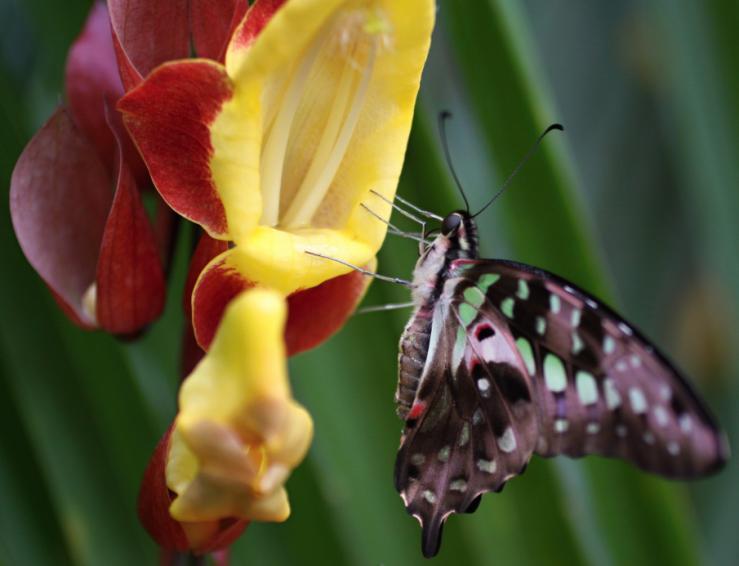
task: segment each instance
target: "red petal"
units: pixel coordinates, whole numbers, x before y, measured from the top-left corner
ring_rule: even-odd
[[[123,88],[119,74],[112,42],[108,13],[104,2],[95,2],[90,12],[82,32],[69,51],[66,67],[66,92],[70,110],[77,124],[97,150],[103,162],[113,171],[117,147],[105,117],[105,100],[118,100],[123,93]]]
[[[97,316],[99,325],[107,331],[117,334],[130,334],[138,331],[161,314],[165,299],[165,280],[155,237],[144,208],[133,176],[128,166],[122,159],[121,151],[116,193],[103,235],[97,271]]]
[[[230,80],[220,65],[203,61],[188,61],[167,64],[160,67],[143,83],[120,100],[118,107],[124,114],[124,120],[147,165],[157,189],[170,206],[182,215],[200,224],[213,234],[225,235],[227,230],[225,213],[210,172],[210,159],[213,153],[209,127],[217,116],[223,103],[232,98],[233,92]]]
[[[201,360],[205,354],[204,350],[200,347],[195,338],[194,332],[191,324],[184,324],[182,339],[182,347],[180,361],[180,375],[181,379],[185,379],[194,369]]]
[[[233,298],[253,285],[227,264],[228,251],[209,264],[202,274],[192,294],[192,323],[196,339],[202,348],[207,351],[215,334],[226,307]]]
[[[172,499],[171,493],[167,487],[165,471],[170,439],[173,427],[170,427],[157,445],[144,474],[139,495],[138,504],[139,519],[152,538],[162,547],[168,549],[182,551],[189,550],[189,543],[181,524],[170,517],[169,510]]]
[[[145,76],[157,66],[167,61],[188,57],[190,45],[188,0],[108,0],[113,32],[131,65],[141,76]]]
[[[76,313],[75,322],[85,321],[82,325],[89,328],[92,323],[82,310],[82,296],[95,280],[96,268],[103,231],[112,200],[111,181],[105,167],[92,146],[75,126],[68,112],[61,107],[26,146],[13,171],[10,192],[10,210],[16,235],[27,259],[68,310]]]
[[[216,257],[228,249],[228,242],[214,239],[203,232],[191,259],[183,295],[183,308],[187,322],[183,333],[181,363],[181,375],[183,379],[190,373],[203,357],[205,353],[196,340],[192,324],[190,322],[192,318],[192,294],[198,278],[202,270]]]
[[[294,293],[288,299],[288,318],[285,333],[285,337],[288,355],[294,355],[317,346],[334,334],[346,323],[365,293],[370,279],[355,271],[329,280],[315,287]]]
[[[192,295],[198,278],[205,267],[216,257],[228,249],[228,243],[224,241],[212,238],[206,233],[202,233],[200,239],[191,259],[188,274],[185,285],[183,297],[183,309],[188,319],[192,318]]]
[[[315,287],[297,292],[288,297],[288,317],[285,334],[288,355],[294,355],[317,346],[338,331],[352,314],[366,290],[370,280],[356,271],[327,281]],[[203,349],[207,351],[214,336],[227,305],[237,295],[253,285],[228,265],[228,253],[224,253],[205,268],[193,291],[192,314],[193,327],[197,341]]]
[[[198,56],[221,61],[233,31],[243,18],[248,7],[248,3],[244,0],[191,0],[191,25],[195,50]]]
[[[245,48],[250,44],[267,24],[277,10],[284,4],[285,0],[256,0],[249,9],[244,20],[237,29],[232,39],[233,45],[238,48]]]
[[[113,32],[113,40],[114,50],[119,69],[120,78],[124,86],[126,93],[142,83],[143,77],[134,66],[121,44],[117,36]]]

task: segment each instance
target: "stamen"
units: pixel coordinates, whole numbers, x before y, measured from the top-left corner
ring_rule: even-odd
[[[393,303],[381,305],[365,307],[357,310],[355,314],[359,315],[362,314],[366,314],[376,312],[381,312],[400,309],[413,307],[416,304],[412,301],[408,302],[400,303]]]
[[[404,210],[391,200],[386,197],[373,189],[371,189],[370,192],[392,206],[392,208],[396,210],[404,216],[416,222],[422,226],[425,227],[426,222],[420,219],[414,215]],[[396,195],[396,198],[400,199],[401,198]]]
[[[312,218],[326,195],[331,184],[345,155],[361,113],[372,76],[377,52],[377,39],[373,38],[370,44],[368,57],[362,72],[361,78],[354,95],[348,113],[344,119],[340,131],[331,151],[327,152],[322,146],[328,143],[327,131],[320,142],[319,149],[309,172],[297,193],[289,209],[284,218],[283,224],[288,227],[297,227],[309,224]],[[340,116],[343,117],[343,108],[338,105],[333,109],[329,121],[329,125]],[[316,171],[320,172],[316,180],[312,181]],[[325,158],[325,162],[321,163],[317,157]],[[346,74],[351,66],[347,65]],[[326,157],[322,153],[328,153]],[[342,84],[344,79],[342,75]]]
[[[439,221],[443,221],[443,218],[429,211],[422,209],[403,198],[398,195],[397,194],[395,199],[419,213],[435,220]]]
[[[373,277],[379,280],[399,284],[408,287],[412,287],[412,282],[400,278],[381,275],[362,268],[343,260],[307,250],[303,250],[305,254],[336,262],[351,268],[360,273],[367,276]]]
[[[411,233],[402,230],[378,214],[373,211],[363,203],[361,203],[360,206],[369,213],[377,219],[387,225],[390,229],[390,233],[399,236],[414,240],[425,244],[429,244],[426,240],[421,237]]]
[[[278,223],[280,197],[285,157],[292,124],[302,97],[306,82],[323,42],[319,40],[314,40],[300,64],[280,106],[280,109],[266,140],[260,162],[260,169],[263,203],[263,211],[261,221],[263,225],[274,226]]]

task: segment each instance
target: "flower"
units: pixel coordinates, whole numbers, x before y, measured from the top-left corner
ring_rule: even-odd
[[[66,69],[66,105],[59,108],[29,143],[18,160],[11,181],[11,213],[15,231],[25,255],[71,320],[84,328],[100,328],[118,335],[134,335],[160,315],[165,301],[165,270],[174,228],[170,211],[151,190],[150,178],[115,109],[115,102],[124,94],[124,87],[136,86],[142,74],[168,59],[188,56],[191,36],[202,54],[215,57],[223,54],[229,36],[246,9],[243,1],[176,3],[145,0],[112,0],[108,3],[111,18],[103,1],[94,3],[82,32],[69,51]],[[142,203],[142,194],[157,202],[156,218],[152,225]],[[161,33],[163,25],[167,25],[167,34]],[[119,68],[117,58],[125,64]]]
[[[243,529],[248,521],[284,521],[290,513],[284,484],[291,471],[304,458],[312,437],[312,421],[307,412],[291,398],[286,368],[286,353],[283,338],[288,306],[278,291],[256,288],[240,294],[228,307],[210,350],[184,382],[180,394],[178,415],[174,425],[159,447],[144,481],[140,506],[143,523],[162,546],[180,549],[191,548],[198,552],[209,551],[229,544]]]
[[[205,267],[194,287],[192,300],[194,332],[201,346],[207,348],[224,309],[222,288],[246,288],[256,283],[290,294],[326,283],[350,270],[347,266],[306,254],[312,251],[363,267],[373,261],[388,227],[361,207],[363,202],[383,218],[389,217],[390,207],[382,198],[392,199],[399,178],[421,74],[429,46],[435,7],[431,0],[291,0],[287,2],[257,0],[233,35],[223,65],[201,59],[163,64],[118,103],[126,125],[145,160],[159,193],[179,213],[202,226],[213,239],[231,243]]]

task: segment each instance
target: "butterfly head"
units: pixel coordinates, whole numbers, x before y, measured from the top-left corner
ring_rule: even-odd
[[[442,222],[439,237],[448,240],[447,253],[453,255],[452,259],[467,258],[477,258],[478,242],[477,227],[473,218],[467,211],[461,210],[457,210],[447,215]]]

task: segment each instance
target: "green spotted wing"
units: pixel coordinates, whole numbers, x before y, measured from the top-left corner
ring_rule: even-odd
[[[442,526],[450,514],[474,510],[484,492],[500,490],[507,480],[523,471],[533,453],[548,457],[562,454],[575,457],[591,454],[623,458],[648,471],[675,478],[699,477],[719,469],[729,455],[726,441],[709,412],[679,371],[638,331],[601,302],[561,278],[538,269],[507,261],[460,259],[452,262],[438,298],[428,313],[418,313],[408,326],[421,325],[427,334],[419,349],[428,353],[420,363],[418,380],[403,394],[413,402],[401,413],[406,423],[396,463],[395,482],[408,510],[423,526],[423,553],[431,557],[438,551]]]

